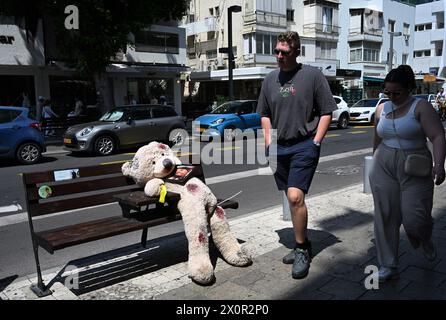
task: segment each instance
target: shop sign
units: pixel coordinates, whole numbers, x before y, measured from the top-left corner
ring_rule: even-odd
[[[435,82],[436,80],[436,76],[434,75],[427,74],[423,75],[423,81],[426,82]]]
[[[336,76],[336,63],[318,62],[308,62],[307,64],[317,68],[320,69],[325,76]]]
[[[12,36],[2,35],[0,35],[0,44],[10,44],[12,45],[14,40],[16,39]]]

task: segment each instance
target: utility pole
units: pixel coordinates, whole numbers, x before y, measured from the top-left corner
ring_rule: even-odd
[[[241,6],[235,5],[229,7],[227,13],[228,11],[228,70],[229,92],[229,96],[230,100],[234,100],[234,94],[233,73],[233,68],[234,56],[232,48],[232,13],[235,12],[241,12]]]
[[[397,37],[402,35],[402,33],[400,32],[391,32],[389,31],[390,38],[390,42],[389,53],[387,62],[388,66],[388,71],[389,73],[391,69],[392,71],[393,65],[393,40],[394,36]]]

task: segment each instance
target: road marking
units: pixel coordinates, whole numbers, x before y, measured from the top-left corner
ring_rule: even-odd
[[[268,167],[261,168],[240,172],[207,178],[206,181],[208,185],[245,178],[262,175],[272,175],[271,169]],[[356,150],[333,155],[325,156],[320,158],[319,163],[322,163],[330,161],[372,153],[373,149],[371,148],[366,148],[364,149]],[[27,212],[21,212],[23,213],[9,215],[5,217],[0,217],[0,227],[23,222],[27,221]],[[79,211],[86,210],[85,209],[77,209],[49,215],[52,216],[62,215],[66,213]],[[110,203],[108,204],[101,205],[90,207],[88,209],[112,205],[115,203]],[[43,219],[48,218],[48,216],[40,216],[33,219]]]
[[[372,125],[368,125],[370,126],[353,126],[353,128],[356,128],[354,129],[359,128],[374,128],[374,126]]]
[[[121,160],[109,162],[105,162],[99,164],[101,165],[107,165],[119,163],[123,163],[133,160],[131,159],[127,159],[125,160]],[[180,158],[182,157],[191,156],[189,155],[194,155],[197,153],[184,152],[186,153],[180,153],[179,155],[175,155]]]
[[[356,134],[367,133],[367,131],[355,131],[351,132],[347,132],[350,134]]]
[[[0,213],[12,212],[15,211],[17,212],[22,210],[22,208],[19,204],[15,203],[12,205],[4,206],[0,207]]]
[[[215,150],[223,151],[232,150],[240,149],[240,147],[225,147],[223,148],[216,148]]]
[[[326,138],[337,137],[341,135],[339,134],[326,134],[325,137]]]

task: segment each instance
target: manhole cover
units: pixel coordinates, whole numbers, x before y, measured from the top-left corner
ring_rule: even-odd
[[[317,170],[316,172],[320,174],[324,174],[341,175],[349,175],[358,174],[360,171],[360,166],[352,165],[348,165],[350,166],[340,166],[330,167],[326,169],[322,170]]]

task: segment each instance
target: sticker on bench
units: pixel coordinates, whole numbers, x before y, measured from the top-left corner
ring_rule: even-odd
[[[52,196],[52,191],[51,187],[45,185],[40,187],[39,186],[38,192],[39,196],[44,199],[48,198]]]
[[[70,169],[66,170],[54,171],[54,179],[55,181],[59,181],[75,179],[80,177],[79,170],[80,169]]]

